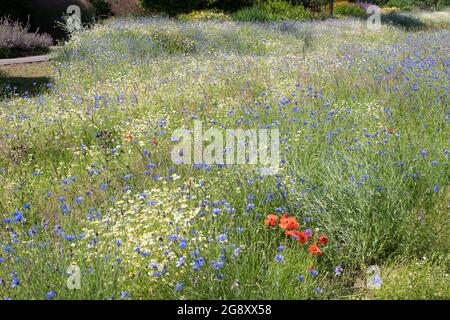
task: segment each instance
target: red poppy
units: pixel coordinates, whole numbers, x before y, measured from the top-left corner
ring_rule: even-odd
[[[133,135],[131,133],[127,133],[124,138],[125,140],[129,142],[133,140]]]
[[[315,242],[308,248],[308,252],[314,255],[315,256],[319,256],[323,253],[322,252],[318,246],[316,242]]]
[[[322,244],[326,245],[328,242],[328,238],[324,235],[320,235],[318,243],[319,242],[321,244]]]
[[[285,230],[285,235],[293,237],[294,237],[296,240],[298,236],[300,232],[301,231],[296,230]]]
[[[298,228],[300,226],[294,216],[290,217],[286,214],[284,214],[280,220],[280,228],[284,229],[291,230]]]
[[[266,217],[265,222],[265,224],[268,226],[272,226],[272,227],[276,226],[278,218],[275,214],[270,214]]]
[[[300,232],[298,237],[297,240],[299,243],[304,244],[307,242],[308,238],[307,234],[304,232]]]
[[[156,146],[160,144],[159,143],[158,140],[154,139],[152,140],[152,144]]]
[[[307,236],[305,233],[298,230],[287,230],[286,229],[285,234],[292,237],[299,242],[299,243],[304,244],[307,242]]]

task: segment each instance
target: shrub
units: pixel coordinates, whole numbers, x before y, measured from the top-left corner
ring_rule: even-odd
[[[101,18],[106,18],[113,15],[113,12],[112,12],[110,3],[106,0],[90,0],[91,4],[95,13],[96,17]]]
[[[29,26],[24,26],[19,23],[6,18],[0,18],[0,58],[8,58],[32,55],[45,53],[49,51],[49,46],[51,46],[53,42],[52,38],[47,34],[29,33]]]
[[[280,0],[270,0],[261,4],[266,10],[270,12],[274,20],[282,20],[286,19],[291,20],[301,20],[306,19],[311,17],[309,10],[305,9],[302,5],[293,5],[289,2]]]
[[[245,8],[239,10],[232,15],[233,19],[239,21],[259,21],[263,22],[270,21],[271,17],[270,13],[263,8],[259,6],[254,6]]]
[[[209,3],[212,6],[219,9],[230,11],[232,11],[246,7],[250,7],[254,5],[259,1],[257,0],[210,0]]]
[[[218,20],[225,21],[230,19],[230,17],[224,13],[220,11],[216,10],[201,10],[199,11],[193,11],[187,14],[181,14],[176,17],[180,20],[184,20],[186,21],[190,20],[197,21]]]
[[[212,0],[140,0],[140,4],[145,10],[152,11],[168,13],[170,15],[175,15],[181,13],[189,12],[196,9],[201,9],[206,7]]]
[[[280,0],[270,0],[266,2],[261,2],[254,5],[252,7],[244,8],[234,13],[233,18],[239,21],[269,21],[292,20],[303,20],[311,18],[312,16],[311,12],[307,9],[306,9],[301,5],[294,5],[289,2]]]
[[[385,8],[381,8],[381,13],[384,14],[388,14],[399,13],[401,11],[400,8],[396,7],[383,7]]]
[[[354,3],[351,3],[347,1],[343,1],[335,4],[334,9],[334,13],[336,16],[355,17],[365,17],[366,15],[366,11],[358,5]]]
[[[402,10],[410,10],[414,7],[417,2],[413,0],[389,0],[386,5],[389,7],[396,7]]]

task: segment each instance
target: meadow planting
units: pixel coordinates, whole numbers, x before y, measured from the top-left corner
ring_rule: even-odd
[[[322,21],[237,22],[230,19],[180,20],[165,18],[115,18],[73,35],[53,60],[54,77],[39,93],[17,92],[12,86],[1,91],[0,124],[0,299],[392,299],[449,299],[450,291],[448,272],[450,180],[449,158],[450,84],[450,34],[446,15],[439,26],[410,31],[386,22],[377,30],[368,29],[365,19],[333,19]],[[203,122],[203,130],[279,130],[279,166],[269,174],[262,174],[258,164],[229,164],[219,159],[215,163],[195,162],[182,164],[172,161],[172,150],[179,141],[172,136],[179,128],[192,135],[195,120]]]

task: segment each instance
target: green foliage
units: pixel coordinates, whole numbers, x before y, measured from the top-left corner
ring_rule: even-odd
[[[356,17],[360,18],[366,16],[366,11],[358,5],[354,3],[351,3],[346,1],[342,1],[335,4],[334,9],[334,14],[337,16],[352,17]]]
[[[396,7],[401,9],[402,10],[409,10],[413,8],[417,3],[417,1],[413,0],[389,0],[386,4],[387,6],[392,7]]]
[[[239,10],[232,15],[233,18],[238,21],[270,21],[293,20],[301,20],[310,19],[312,16],[311,12],[307,9],[306,9],[301,5],[294,5],[287,1],[277,0],[270,0],[268,1],[260,2],[250,7]]]
[[[185,12],[189,12],[195,9],[201,9],[205,7],[212,2],[211,0],[140,0],[140,3],[143,8],[150,11],[163,12],[173,15]]]
[[[232,11],[245,7],[249,7],[261,0],[210,0],[209,3],[210,7],[213,7],[218,8],[223,10]]]
[[[258,21],[263,22],[267,22],[272,20],[272,16],[271,16],[270,12],[259,6],[251,6],[253,7],[248,7],[241,9],[234,13],[233,12],[232,18],[237,21],[252,21],[256,22]]]
[[[177,19],[184,21],[202,21],[215,20],[219,20],[223,21],[230,20],[230,16],[229,16],[223,12],[216,9],[212,9],[214,10],[205,10],[193,11],[189,13],[181,14],[177,16]]]
[[[380,290],[375,290],[367,295],[373,299],[405,300],[403,299],[414,300],[421,300],[425,299],[432,300],[447,300],[450,292],[449,272],[448,268],[449,264],[449,260],[445,256],[426,258],[425,259],[399,263],[382,269],[382,276],[383,282]]]

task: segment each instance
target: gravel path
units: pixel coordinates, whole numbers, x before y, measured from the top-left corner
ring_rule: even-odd
[[[43,62],[47,61],[51,58],[50,57],[49,55],[41,55],[37,56],[27,57],[20,58],[4,59],[0,59],[0,65],[5,65],[22,64],[26,63]]]

